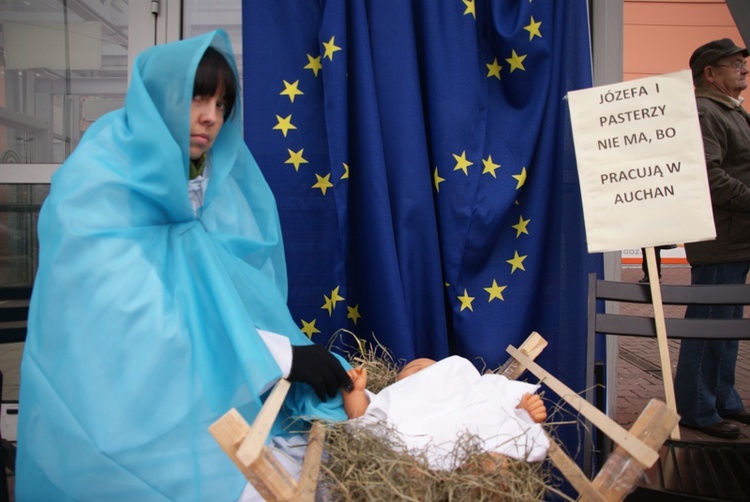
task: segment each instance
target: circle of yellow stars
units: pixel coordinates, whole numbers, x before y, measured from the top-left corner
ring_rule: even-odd
[[[327,59],[332,62],[335,54],[343,49],[336,44],[334,35],[326,42],[322,42],[324,50],[322,56],[306,54],[307,63],[302,69],[312,71],[316,79],[323,68],[323,60]],[[528,54],[519,54],[515,49],[511,49],[510,56],[503,59],[509,66],[508,70],[511,75],[516,70],[526,72],[525,61]],[[292,82],[281,80],[284,88],[280,93],[294,103],[296,97],[305,95],[299,87],[299,79]],[[284,117],[276,115],[277,123],[272,128],[281,132],[286,139],[289,132],[297,129],[292,120],[292,113]],[[504,301],[503,293],[508,286],[498,284],[494,277],[490,286],[483,288],[488,296],[488,302],[495,300]],[[329,295],[324,295],[324,303],[321,309],[326,310],[331,316],[338,302],[346,300],[339,293],[339,285]],[[458,154],[452,154],[455,161],[454,171],[462,171],[466,177],[474,162],[467,159],[465,150]],[[316,181],[311,188],[320,190],[323,196],[334,186],[331,180],[332,172],[321,176],[315,172]],[[284,164],[291,164],[297,173],[302,164],[310,163],[304,158],[304,148],[297,151],[288,149],[289,156]],[[482,175],[488,174],[497,180],[497,170],[503,167],[492,160],[492,154],[482,159]],[[525,272],[524,261],[527,256],[514,251],[514,256],[506,261],[510,266],[510,275],[520,270]],[[524,28],[529,34],[529,43],[536,37],[542,38],[541,26],[543,22],[535,20],[531,15],[529,22]],[[493,61],[487,64],[487,78],[502,79],[503,67],[496,56]],[[519,221],[511,227],[516,230],[517,239],[523,234],[529,235],[528,226],[531,220],[519,215]],[[464,289],[463,295],[457,297],[460,303],[460,312],[467,309],[473,312],[472,304],[475,299]],[[301,320],[303,333],[310,337],[320,332],[315,326],[316,320],[310,321]],[[516,180],[516,190],[520,190],[526,182],[527,173],[524,165],[519,172],[510,175]],[[461,0],[465,7],[463,14],[471,16],[476,21],[476,6],[474,0]],[[357,306],[347,306],[347,317],[356,325],[361,316]],[[436,192],[440,192],[440,184],[447,180],[440,176],[437,165],[433,173],[433,182]],[[349,166],[343,162],[344,173],[340,179],[347,179],[349,175]]]
[[[334,35],[329,40],[322,42],[322,54],[314,55],[306,54],[307,62],[301,69],[311,71],[316,79],[323,69],[323,61],[327,59],[332,62],[337,52],[344,50],[336,44],[336,39]],[[289,101],[293,104],[297,98],[306,95],[300,87],[300,79],[292,81],[282,79],[283,90],[279,91],[279,95],[288,97]],[[293,121],[293,114],[284,115],[275,114],[276,122],[271,129],[280,131],[284,138],[288,137],[291,131],[298,130]],[[314,173],[316,180],[309,188],[319,190],[324,197],[329,189],[333,188],[332,173],[322,174]],[[304,164],[309,164],[308,160],[304,158],[304,148],[297,150],[287,149],[289,157],[283,163],[293,165],[295,172],[299,172],[300,166]],[[349,167],[346,163],[342,163],[344,172],[340,179],[348,179]]]
[[[511,75],[516,71],[526,72],[525,63],[528,55],[518,53],[515,49],[511,49],[510,55],[502,60],[508,65],[508,71]],[[493,278],[490,285],[483,288],[487,295],[488,304],[494,300],[505,301],[503,293],[509,286],[498,284],[497,279]],[[455,163],[453,171],[461,171],[465,176],[469,176],[469,168],[474,165],[473,161],[468,159],[465,149],[460,153],[452,153]],[[486,64],[487,70],[486,78],[501,80],[504,67],[494,55],[492,62]],[[520,255],[516,249],[512,258],[507,259],[506,263],[510,265],[510,274],[525,270],[524,263],[528,255]],[[481,174],[488,174],[497,180],[497,171],[503,166],[493,161],[491,154],[481,160],[483,168]],[[530,16],[529,22],[524,28],[529,34],[529,43],[536,37],[542,38],[541,27],[543,23]],[[470,295],[467,289],[464,289],[462,295],[457,296],[461,311],[468,310],[473,312],[473,303],[476,298]],[[521,214],[517,223],[512,225],[517,239],[523,234],[529,235],[528,226],[532,219],[525,219]],[[520,170],[510,176],[516,181],[516,190],[520,190],[525,185],[527,178],[526,166],[522,166]],[[461,0],[465,7],[463,14],[476,20],[476,8],[474,0]],[[436,192],[440,193],[440,184],[447,180],[440,175],[437,165],[433,172],[433,184]]]
[[[325,60],[332,62],[337,53],[344,49],[336,44],[336,37],[332,36],[326,41],[322,42],[322,54],[315,55],[306,54],[307,63],[301,69],[311,71],[316,79],[320,75]],[[287,97],[293,105],[296,99],[304,97],[305,93],[300,87],[300,79],[290,80],[282,79],[283,90],[278,94]],[[276,114],[276,122],[272,129],[280,132],[286,139],[290,133],[298,129],[293,120],[293,113],[285,115]],[[340,294],[340,286],[336,286],[329,295],[323,295],[324,302],[321,308],[331,316],[339,303],[345,302],[345,298]],[[287,148],[288,158],[283,162],[292,166],[296,172],[300,172],[300,167],[310,162],[304,157],[304,147],[297,150]],[[325,196],[328,190],[334,187],[331,177],[332,172],[323,174],[313,173],[317,181],[310,188],[320,190],[321,195]],[[309,338],[320,331],[316,325],[317,319],[308,320],[300,319],[301,326],[300,330]],[[358,304],[351,306],[347,305],[347,317],[355,326],[361,317]],[[343,169],[343,174],[340,179],[349,179],[349,167],[348,163],[342,163]]]

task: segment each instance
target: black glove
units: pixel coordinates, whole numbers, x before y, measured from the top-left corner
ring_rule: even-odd
[[[339,388],[352,389],[353,383],[338,359],[321,345],[313,344],[312,345],[292,346],[292,359],[291,368],[288,380],[295,382],[304,382],[310,385],[321,400],[325,400],[326,396],[331,397],[335,396]]]

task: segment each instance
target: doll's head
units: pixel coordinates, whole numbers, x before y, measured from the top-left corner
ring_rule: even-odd
[[[399,381],[429,366],[433,365],[436,361],[432,359],[426,358],[419,358],[411,361],[405,365],[397,375],[396,380]]]

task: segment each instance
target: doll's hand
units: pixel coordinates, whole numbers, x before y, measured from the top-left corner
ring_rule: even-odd
[[[366,387],[367,379],[367,370],[363,367],[359,367],[357,368],[352,368],[347,372],[353,384],[352,388],[348,391],[364,391]]]
[[[546,408],[540,396],[536,394],[531,394],[527,393],[523,395],[517,408],[522,409],[528,412],[534,422],[539,423],[543,422],[547,417]]]

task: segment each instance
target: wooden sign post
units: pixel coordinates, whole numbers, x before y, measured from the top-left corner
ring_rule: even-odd
[[[646,252],[647,268],[652,301],[657,339],[657,345],[659,350],[662,379],[665,390],[665,401],[669,409],[676,412],[676,403],[670,357],[669,353],[665,318],[661,294],[659,273],[656,264],[655,251],[653,247],[646,247]],[[677,426],[672,430],[671,439],[680,440],[680,434],[679,427]]]

